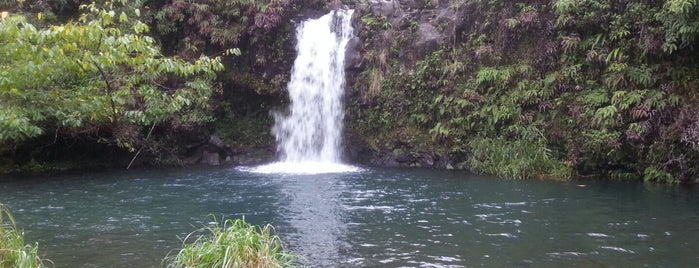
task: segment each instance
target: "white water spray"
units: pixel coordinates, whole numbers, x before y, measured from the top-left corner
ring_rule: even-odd
[[[298,54],[294,64],[288,90],[291,102],[288,114],[274,113],[275,125],[272,130],[276,139],[281,162],[255,168],[251,171],[266,173],[326,173],[355,171],[359,168],[340,164],[343,111],[342,99],[345,85],[345,51],[354,31],[350,21],[354,10],[337,10],[317,19],[304,21],[297,29],[297,48]]]

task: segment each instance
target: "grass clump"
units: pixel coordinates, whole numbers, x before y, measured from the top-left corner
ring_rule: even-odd
[[[471,170],[475,171],[507,178],[518,179],[538,178],[561,179],[566,179],[570,177],[571,171],[563,162],[559,161],[552,156],[543,139],[525,139],[509,140],[500,137],[494,138],[485,138],[479,137],[471,140],[469,144],[473,149],[473,154],[469,162]]]
[[[214,227],[206,227],[192,233],[183,239],[183,247],[176,256],[166,257],[167,267],[173,268],[220,267],[224,268],[235,267],[297,267],[297,255],[285,252],[281,239],[273,233],[273,228],[270,224],[263,227],[253,226],[241,219],[224,221],[223,227],[217,220]],[[200,236],[193,242],[187,243],[190,237],[201,232],[209,233]]]
[[[7,209],[6,210],[0,202],[0,268],[28,268],[43,267],[42,260],[38,256],[38,244],[30,245],[25,245],[23,232],[17,228],[13,217]]]

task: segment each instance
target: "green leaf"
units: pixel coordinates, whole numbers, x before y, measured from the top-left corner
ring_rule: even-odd
[[[120,23],[124,23],[129,21],[128,16],[127,17],[126,13],[122,12],[121,13],[119,17],[119,21]]]

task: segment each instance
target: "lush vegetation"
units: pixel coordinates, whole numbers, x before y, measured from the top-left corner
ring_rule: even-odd
[[[414,21],[404,25],[385,25],[386,19],[368,12],[363,15],[362,38],[370,49],[365,54],[366,67],[352,91],[350,128],[357,133],[372,133],[367,138],[354,136],[374,151],[418,157],[431,151],[447,165],[513,178],[547,177],[562,178],[595,175],[617,178],[670,182],[693,182],[699,174],[699,134],[696,100],[699,83],[696,48],[699,31],[699,4],[695,1],[680,0],[662,1],[507,1],[491,0],[487,1],[453,1],[447,9],[454,11],[453,16],[433,20],[445,37],[432,53],[411,61],[400,56],[410,54],[410,45],[419,39],[419,25]]]
[[[237,220],[226,220],[222,226],[217,222],[214,227],[207,227],[202,230],[192,233],[183,240],[184,244],[182,249],[174,256],[166,258],[167,267],[199,267],[203,268],[216,267],[297,267],[297,256],[285,251],[280,238],[273,234],[274,230],[269,224],[263,227],[253,226],[243,220]],[[189,238],[201,233],[202,231],[207,233],[196,238],[193,242],[188,242]]]
[[[378,164],[456,168],[514,178],[562,178],[596,176],[674,183],[695,181],[699,173],[699,123],[696,90],[698,85],[697,46],[699,31],[699,4],[696,0],[635,1],[503,0],[397,1],[403,12],[385,17],[366,0],[342,1],[356,10],[362,60],[351,69],[346,121],[349,147]],[[20,167],[45,168],[44,162],[81,154],[92,160],[95,156],[110,155],[131,159],[142,151],[154,163],[182,164],[197,145],[214,133],[233,146],[230,153],[263,159],[273,151],[269,111],[285,103],[285,86],[293,56],[294,21],[302,11],[327,9],[341,1],[288,0],[241,1],[206,0],[198,1],[97,1],[96,5],[77,0],[41,1],[34,0],[14,1],[0,1],[0,44],[3,56],[0,60],[0,156],[4,170]],[[439,36],[431,44],[423,44],[430,35]]]
[[[268,110],[283,101],[284,89],[293,56],[293,25],[290,19],[298,10],[298,5],[321,6],[322,1],[188,1],[142,1],[138,0],[98,1],[63,0],[55,1],[0,1],[3,55],[8,57],[0,61],[3,78],[0,84],[3,109],[0,119],[0,167],[3,171],[63,168],[100,162],[106,165],[124,166],[140,154],[146,164],[183,164],[196,147],[215,133],[232,145],[231,152],[253,155],[256,160],[273,151],[273,140],[268,131],[271,120]],[[250,128],[250,122],[260,123]]]
[[[38,244],[31,245],[25,244],[23,232],[17,228],[15,221],[11,213],[0,203],[0,267],[5,268],[32,268],[43,267],[43,261],[38,255]]]
[[[100,8],[93,4],[82,7],[85,12],[74,22],[38,28],[21,15],[6,15],[0,22],[0,44],[2,56],[0,60],[0,153],[12,156],[22,152],[21,146],[38,137],[52,136],[55,144],[59,137],[86,137],[97,143],[115,145],[135,153],[146,147],[157,151],[146,142],[156,125],[171,129],[186,129],[211,119],[208,102],[210,96],[216,89],[212,84],[216,72],[222,70],[221,59],[202,56],[191,62],[175,57],[163,56],[154,39],[146,35],[150,27],[136,19],[140,14],[140,10],[118,11],[111,5]],[[42,13],[38,13],[37,19],[42,20]],[[40,147],[49,147],[51,142]],[[43,154],[40,149],[35,154]]]

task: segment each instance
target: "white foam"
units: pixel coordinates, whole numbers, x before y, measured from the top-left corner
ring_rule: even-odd
[[[236,169],[247,172],[266,174],[289,174],[310,175],[319,174],[342,173],[354,173],[364,171],[361,168],[354,166],[336,163],[324,162],[277,162],[255,167],[240,167]]]
[[[496,237],[502,237],[513,238],[517,238],[517,236],[510,233],[493,233],[491,234],[486,234],[487,236]]]
[[[600,233],[587,233],[588,236],[596,238],[611,238],[612,236],[606,234]]]
[[[375,206],[372,205],[368,206],[345,206],[346,209],[351,210],[379,210],[388,212],[395,211],[403,210],[405,209],[400,209],[390,206]]]
[[[555,252],[551,253],[545,253],[548,255],[553,257],[557,257],[574,256],[584,256],[588,255],[588,254],[580,252]]]
[[[636,253],[632,250],[625,249],[620,247],[606,246],[600,246],[601,249],[603,249],[615,251],[625,253],[629,253],[633,254]]]

